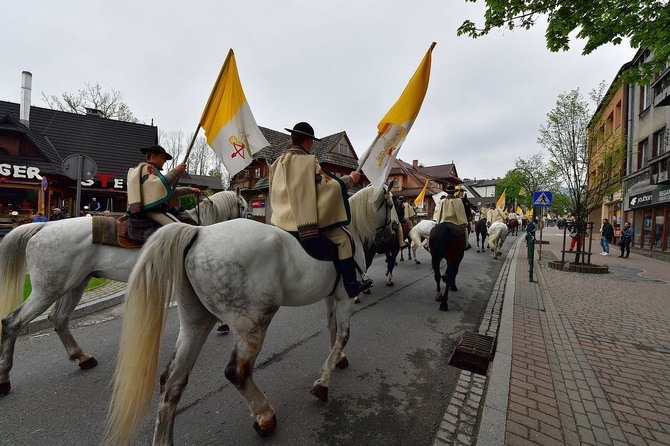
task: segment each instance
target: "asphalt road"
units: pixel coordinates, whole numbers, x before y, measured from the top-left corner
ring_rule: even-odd
[[[328,404],[319,401],[308,393],[327,355],[328,342],[323,303],[300,308],[282,308],[271,324],[262,353],[259,357],[254,377],[277,411],[278,428],[272,437],[261,438],[254,432],[246,403],[223,374],[232,347],[232,336],[213,332],[203,349],[181,401],[175,429],[175,445],[432,445],[460,370],[446,365],[457,343],[465,331],[476,331],[503,262],[473,249],[467,252],[457,279],[459,291],[450,293],[450,312],[440,312],[434,299],[435,287],[428,254],[424,251],[419,256],[421,265],[406,260],[395,267],[395,287],[385,287],[383,256],[377,256],[369,273],[377,284],[355,309],[350,340],[345,350],[350,362],[348,369],[333,371]],[[102,437],[121,326],[122,305],[73,322],[73,333],[84,349],[100,362],[95,369],[83,371],[68,361],[56,334],[49,330],[21,337],[17,342],[11,381],[13,391],[0,399],[0,445],[58,445],[99,444]],[[164,337],[160,369],[166,365],[178,332],[177,313],[172,309]],[[156,397],[138,440],[137,445],[151,444]],[[510,236],[505,244],[504,253],[516,238]]]

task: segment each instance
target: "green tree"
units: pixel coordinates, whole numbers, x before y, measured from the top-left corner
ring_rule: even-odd
[[[550,156],[550,166],[557,172],[561,185],[569,199],[569,205],[562,204],[579,221],[586,221],[590,213],[602,205],[604,197],[620,187],[620,183],[613,181],[610,175],[592,175],[589,182],[589,173],[610,171],[621,164],[621,158],[626,155],[624,150],[614,150],[607,156],[607,165],[603,165],[603,160],[591,158],[589,154],[588,128],[592,115],[589,103],[577,89],[559,95],[555,107],[547,115],[547,122],[540,129],[539,144],[547,150]],[[591,92],[591,99],[598,104],[603,96],[601,83],[601,89]]]
[[[501,181],[497,184],[497,189],[501,191],[507,189],[506,196],[507,201],[516,199],[518,204],[522,206],[531,207],[532,205],[533,192],[544,190],[549,190],[553,192],[560,190],[560,183],[558,173],[550,163],[545,161],[543,153],[537,153],[526,159],[518,158],[515,161],[515,167],[509,171]]]
[[[54,95],[49,96],[42,92],[42,97],[49,108],[79,114],[87,114],[86,109],[92,109],[100,111],[103,118],[112,119],[130,122],[140,122],[133,115],[129,107],[123,100],[123,94],[111,88],[111,93],[104,91],[98,83],[94,84],[86,83],[86,88],[75,93],[70,93],[64,92],[60,96]]]
[[[570,49],[570,34],[586,41],[582,54],[587,55],[603,45],[610,43],[617,45],[629,38],[631,47],[651,50],[655,55],[654,59],[642,64],[638,72],[630,71],[623,76],[624,80],[631,83],[640,83],[644,80],[649,80],[653,74],[662,71],[670,57],[670,33],[667,28],[670,21],[670,6],[667,0],[485,0],[486,8],[483,27],[479,28],[471,20],[467,20],[458,28],[458,35],[466,35],[476,38],[487,34],[492,30],[498,28],[507,28],[511,30],[516,28],[529,29],[534,26],[541,16],[546,15],[548,23],[545,35],[548,49],[554,52]],[[465,0],[474,3],[478,0]]]

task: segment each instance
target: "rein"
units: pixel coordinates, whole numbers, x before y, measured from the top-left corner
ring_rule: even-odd
[[[383,243],[389,240],[393,235],[393,234],[385,239],[384,236],[385,228],[392,225],[391,218],[389,212],[389,207],[387,203],[388,201],[388,195],[386,192],[384,195],[384,199],[377,209],[377,212],[383,206],[385,205],[385,223],[377,228],[376,229],[375,244]]]

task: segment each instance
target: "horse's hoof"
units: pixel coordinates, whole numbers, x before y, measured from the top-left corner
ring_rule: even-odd
[[[450,288],[451,291],[458,291],[458,289],[456,285],[452,285]]]
[[[222,324],[217,327],[217,332],[219,332],[223,334],[228,334],[230,331],[230,326],[229,328],[228,324]]]
[[[448,304],[446,303],[442,303],[444,304],[440,304],[439,309],[441,311],[445,311],[445,312],[449,311]]]
[[[437,301],[441,301],[442,299],[442,293],[437,293],[435,300]]]
[[[415,260],[416,265],[417,264],[421,264],[421,262],[417,260]]]
[[[323,402],[327,402],[328,400],[328,387],[326,387],[319,385],[314,385],[310,392],[320,400]]]
[[[345,355],[345,357],[341,358],[335,365],[336,368],[340,369],[344,369],[348,367],[349,363],[348,359]]]
[[[78,364],[81,370],[88,370],[93,368],[97,366],[98,364],[97,360],[93,357],[90,358]]]
[[[5,381],[7,382],[0,383],[0,395],[7,395],[10,391],[11,390],[11,386],[10,381]]]
[[[276,414],[272,419],[268,424],[269,424],[266,428],[262,428],[259,424],[258,422],[254,422],[253,426],[256,431],[260,437],[267,437],[273,433],[276,428]]]
[[[391,281],[392,282],[388,282],[387,281],[386,286],[393,287],[394,285],[395,284]]]

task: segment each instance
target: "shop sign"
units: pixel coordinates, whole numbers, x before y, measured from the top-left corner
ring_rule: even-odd
[[[115,178],[117,174],[105,174],[97,173],[97,178],[99,178],[100,183],[100,187],[105,188],[124,189],[124,178]],[[83,187],[89,187],[94,186],[95,182],[94,179],[91,179],[80,182]]]
[[[254,208],[264,208],[265,206],[265,200],[263,199],[253,199],[255,200],[251,200],[251,207]]]
[[[638,208],[653,205],[670,202],[670,188],[663,189],[657,189],[640,194],[634,195],[629,198],[629,209]]]
[[[41,180],[42,178],[39,172],[39,168],[35,167],[19,165],[0,164],[0,176],[6,177],[10,177],[24,179],[34,179]]]

